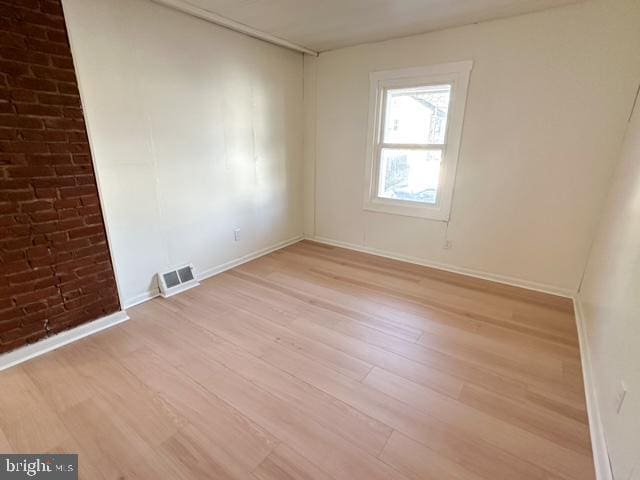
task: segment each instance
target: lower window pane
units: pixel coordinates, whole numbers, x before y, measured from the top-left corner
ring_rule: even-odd
[[[431,204],[435,204],[437,199],[438,186],[442,156],[442,150],[427,150],[395,149],[383,148],[380,161],[378,196],[382,198],[401,200]]]

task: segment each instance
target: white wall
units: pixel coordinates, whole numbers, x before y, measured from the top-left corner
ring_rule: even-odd
[[[592,368],[593,378],[606,439],[616,479],[628,479],[632,468],[636,465],[636,475],[640,475],[640,106],[636,106],[636,111],[628,130],[623,150],[606,207],[590,257],[578,300],[585,329]],[[616,397],[620,380],[626,383],[628,392],[620,414],[616,413],[617,402]]]
[[[303,154],[302,150],[303,64],[302,55],[230,31],[144,0],[63,0],[82,95],[121,294],[125,305],[144,299],[156,290],[155,272],[192,261],[199,273],[206,273],[225,263],[303,233]],[[233,241],[233,228],[241,228],[241,241]]]
[[[593,1],[535,14],[324,53],[317,59],[300,55],[206,23],[143,0],[64,0],[65,7],[120,288],[125,306],[155,293],[154,272],[191,261],[202,274],[233,260],[304,233],[563,292],[576,291],[619,150],[640,73],[640,3],[635,0]],[[366,212],[362,208],[367,127],[369,71],[474,59],[451,223]],[[640,456],[640,355],[640,113],[635,113],[579,297],[607,439],[617,478],[627,478]],[[615,394],[619,379],[625,381],[630,392],[621,415],[615,415]],[[233,242],[234,227],[241,228],[241,242]],[[452,250],[442,250],[445,239],[454,242]]]
[[[315,231],[315,183],[316,140],[317,112],[317,87],[316,83],[317,77],[317,58],[306,55],[304,57],[304,235],[312,237]]]
[[[512,18],[323,53],[314,63],[317,70],[317,99],[315,164],[315,232],[317,236],[493,277],[568,294],[576,292],[617,155],[640,72],[640,63],[637,53],[640,40],[640,4],[637,0],[593,1]],[[450,223],[363,211],[363,194],[367,128],[369,71],[427,65],[464,60],[474,60]],[[445,239],[452,241],[453,249],[443,250]]]

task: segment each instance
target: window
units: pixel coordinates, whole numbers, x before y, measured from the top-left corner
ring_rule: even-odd
[[[467,88],[472,65],[471,61],[425,67],[371,73],[369,141],[367,159],[367,173],[365,193],[365,209],[403,215],[415,216],[439,220],[448,220],[449,216],[464,114]]]

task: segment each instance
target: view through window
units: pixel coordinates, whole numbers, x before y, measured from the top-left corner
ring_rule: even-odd
[[[472,60],[451,63],[374,72],[370,72],[369,128],[365,175],[364,210],[417,217],[442,221],[448,220],[451,210],[469,80],[473,64]]]
[[[451,92],[451,85],[435,85],[415,88],[393,89],[386,90],[385,114],[383,129],[383,140],[380,150],[378,197],[434,204],[437,200],[441,161],[442,162]]]

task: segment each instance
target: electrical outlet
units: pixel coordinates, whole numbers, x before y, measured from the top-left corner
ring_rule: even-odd
[[[453,248],[453,242],[449,240],[445,240],[444,244],[443,245],[443,249],[448,250]]]
[[[235,241],[239,241],[240,239],[240,230],[241,229],[238,228],[234,229],[234,239]]]
[[[615,401],[616,399],[616,413],[618,414],[621,412],[625,398],[626,398],[627,390],[626,385],[624,381],[620,381],[616,393]]]

